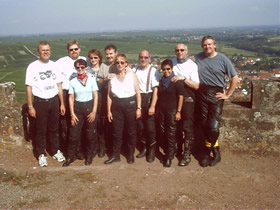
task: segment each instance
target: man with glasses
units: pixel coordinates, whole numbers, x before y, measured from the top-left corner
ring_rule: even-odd
[[[147,162],[153,162],[155,158],[156,140],[155,116],[155,108],[157,101],[158,88],[160,77],[159,71],[156,70],[150,63],[150,53],[146,50],[142,50],[139,54],[139,63],[140,65],[133,69],[136,73],[138,79],[142,102],[141,101],[142,107],[142,113],[141,118],[137,120],[138,138],[140,141],[140,153],[135,157],[140,158],[145,156],[147,151],[147,156],[146,158]]]
[[[55,62],[56,68],[60,73],[62,78],[62,82],[63,94],[66,110],[65,116],[61,117],[60,121],[61,131],[60,130],[61,138],[61,142],[63,150],[67,149],[65,148],[67,143],[68,133],[71,118],[70,117],[68,94],[69,87],[69,83],[73,76],[74,74],[76,77],[76,70],[74,66],[74,62],[79,59],[83,59],[86,60],[86,58],[80,55],[81,50],[80,47],[79,43],[75,40],[67,42],[67,46],[68,56],[63,57],[58,60]],[[83,158],[80,152],[79,151],[77,155],[78,157],[76,158],[83,159]]]
[[[46,153],[47,141],[49,144],[49,151],[53,158],[60,162],[65,160],[64,156],[59,149],[59,135],[58,131],[59,125],[59,113],[64,116],[65,112],[65,108],[62,93],[61,79],[59,73],[55,71],[55,66],[53,61],[49,60],[51,55],[51,45],[47,42],[40,42],[38,46],[39,59],[31,63],[26,70],[26,78],[25,82],[28,108],[28,112],[31,117],[35,118],[36,134],[35,132],[34,147],[35,155],[38,156],[38,162],[41,167],[48,165],[47,160]],[[32,102],[32,94],[34,97],[34,102]]]
[[[183,157],[179,163],[179,166],[186,166],[190,163],[191,159],[191,149],[194,139],[194,119],[195,97],[195,92],[199,87],[199,81],[198,70],[197,66],[188,56],[188,49],[186,45],[182,43],[176,44],[175,50],[176,58],[172,59],[173,65],[173,71],[175,75],[172,79],[173,83],[179,80],[184,80],[184,96],[183,109],[181,110],[181,114],[182,118],[178,125],[177,132],[178,152],[182,152],[182,143],[184,144],[184,148]]]

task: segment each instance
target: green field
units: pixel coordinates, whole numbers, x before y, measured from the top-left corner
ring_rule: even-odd
[[[79,35],[49,36],[22,37],[14,38],[0,38],[0,82],[7,81],[12,81],[16,83],[17,99],[20,103],[25,101],[25,87],[24,83],[25,79],[25,72],[28,64],[37,59],[34,55],[27,51],[26,47],[36,54],[38,42],[44,40],[50,41],[52,48],[52,55],[51,59],[55,61],[61,57],[67,55],[66,44],[68,40],[76,39],[81,44],[81,55],[86,56],[88,51],[94,48],[100,49],[104,56],[104,47],[109,44],[114,44],[118,47],[118,51],[127,55],[130,63],[136,63],[139,51],[143,49],[149,50],[152,58],[170,58],[174,57],[174,48],[178,42],[187,42],[184,40],[175,40],[169,39],[169,40],[162,38],[163,33],[159,34],[155,32],[150,35],[141,35],[133,33],[119,34],[114,34],[106,36]],[[241,54],[245,56],[252,57],[256,56],[254,52],[236,49],[231,47],[228,43],[218,42],[218,51],[219,51],[228,55]],[[189,54],[193,55],[199,53],[201,50],[200,43],[200,39],[193,39],[192,41],[188,42]],[[103,56],[103,62],[105,59]]]

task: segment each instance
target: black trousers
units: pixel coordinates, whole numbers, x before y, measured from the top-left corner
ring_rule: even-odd
[[[158,117],[159,123],[159,139],[164,147],[165,152],[166,154],[166,158],[169,159],[173,159],[176,151],[176,120],[175,122],[176,109],[172,109],[167,111],[160,110],[159,113]]]
[[[213,147],[219,136],[219,131],[220,123],[222,115],[222,111],[224,102],[224,100],[218,100],[216,97],[216,93],[220,92],[224,92],[222,87],[217,87],[213,86],[205,85],[202,84],[198,91],[197,98],[198,98],[198,102],[200,115],[200,121],[204,136],[207,141],[210,142]]]
[[[134,153],[135,149],[137,134],[136,110],[136,98],[134,95],[133,97],[125,98],[117,98],[113,97],[112,100],[112,105],[111,109],[113,118],[112,125],[113,148],[113,152],[112,156],[117,157],[119,157],[121,152],[121,148],[123,140],[123,135],[124,131],[126,131],[128,152],[132,155]]]
[[[74,104],[74,111],[79,121],[78,121],[77,125],[71,126],[69,130],[68,146],[67,151],[68,158],[74,158],[77,150],[79,150],[80,143],[81,139],[81,136],[85,136],[85,149],[86,157],[91,157],[96,143],[96,124],[97,120],[96,119],[92,122],[88,122],[87,116],[92,112],[93,102],[93,100],[86,102],[79,102],[75,101]],[[84,126],[85,135],[81,135],[81,131]]]
[[[148,111],[150,106],[151,101],[152,93],[145,94],[141,93],[142,105],[142,113],[141,118],[137,120],[137,124],[138,136],[140,142],[145,145],[150,146],[155,144],[156,142],[156,132],[155,117],[153,114],[152,116],[148,115]]]
[[[47,143],[48,140],[48,147],[50,150],[50,154],[53,155],[56,153],[59,148],[59,135],[58,131],[59,123],[59,101],[58,96],[56,96],[50,99],[44,99],[34,96],[34,107],[36,111],[35,126],[36,127],[35,142],[34,146],[36,155],[45,154]]]

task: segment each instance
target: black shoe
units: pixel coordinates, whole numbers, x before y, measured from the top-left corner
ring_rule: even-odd
[[[104,162],[104,164],[110,164],[114,162],[120,162],[120,158],[114,157],[114,156]]]
[[[134,161],[134,156],[133,155],[129,155],[127,158],[127,163],[130,164],[134,163],[135,159]]]
[[[73,161],[74,163],[74,159],[72,158],[67,158],[65,162],[64,162],[62,166],[65,167],[69,166]]]
[[[105,150],[104,149],[100,149],[98,153],[98,157],[101,158],[103,158],[105,155]]]
[[[147,149],[148,148],[144,147],[143,148],[140,152],[136,157],[138,158],[142,158],[146,155]]]
[[[184,154],[183,158],[179,163],[178,165],[181,166],[185,166],[189,165],[189,164],[191,161],[191,157],[189,153],[188,154]]]
[[[147,162],[153,162],[155,159],[155,147],[154,146],[148,149],[147,159],[146,157]]]
[[[201,165],[202,167],[206,167],[209,166],[210,162],[210,155],[206,154],[205,154],[201,160],[200,166]]]
[[[218,147],[214,147],[212,148],[213,158],[212,157],[209,163],[209,167],[210,165],[211,167],[216,165],[217,164],[221,161],[221,155],[219,149],[219,145]]]
[[[87,159],[86,157],[85,164],[85,165],[89,165],[92,164],[93,158],[92,157],[88,157]]]
[[[164,167],[170,167],[172,163],[172,160],[170,159],[166,159],[163,164]]]

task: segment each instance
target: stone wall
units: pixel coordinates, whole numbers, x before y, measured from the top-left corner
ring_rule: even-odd
[[[252,98],[251,102],[243,102],[241,103],[226,101],[223,111],[222,124],[220,129],[221,133],[219,140],[223,148],[240,151],[245,151],[261,153],[272,152],[279,153],[280,149],[280,83],[275,81],[253,81],[252,86]],[[21,145],[28,137],[24,131],[23,126],[23,117],[26,112],[22,111],[23,104],[17,103],[15,93],[15,83],[10,82],[0,84],[0,145]]]
[[[17,145],[21,145],[24,141],[23,133],[22,112],[21,104],[17,103],[16,98],[16,87],[15,83],[11,82],[7,82],[3,83],[0,83],[0,149],[4,144],[10,146]]]
[[[259,81],[253,81],[252,86],[252,95],[251,102],[236,103],[232,102],[226,102],[223,111],[222,125],[220,129],[221,133],[219,140],[221,144],[236,150],[258,152],[258,153],[273,152],[280,152],[280,83],[276,81]]]

